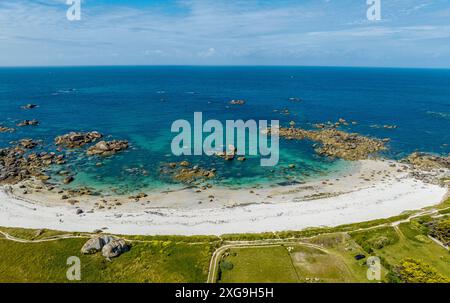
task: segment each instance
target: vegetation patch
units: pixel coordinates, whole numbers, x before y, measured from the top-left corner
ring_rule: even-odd
[[[449,283],[450,279],[444,276],[439,273],[432,267],[430,265],[418,260],[412,258],[408,258],[401,261],[399,265],[395,266],[392,272],[389,277],[392,282],[419,283]]]
[[[0,282],[69,282],[66,277],[66,272],[69,267],[66,263],[70,256],[79,257],[81,262],[81,282],[206,282],[210,258],[213,250],[209,243],[198,244],[178,243],[168,241],[134,242],[131,250],[109,262],[99,254],[89,255],[81,254],[80,249],[86,240],[81,238],[73,238],[37,243],[21,243],[8,240],[0,239]]]
[[[397,234],[394,229],[395,228],[389,227],[382,227],[380,228],[372,229],[370,230],[351,233],[350,234],[353,238],[367,253],[371,253],[375,250],[378,250],[395,243],[398,242],[399,238]]]

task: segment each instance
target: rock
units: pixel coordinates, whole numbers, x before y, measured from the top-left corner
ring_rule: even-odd
[[[104,246],[109,243],[116,239],[115,237],[107,235],[102,235],[98,236],[95,236],[87,241],[83,246],[81,249],[81,253],[86,254],[92,254],[101,251]]]
[[[95,141],[103,137],[103,135],[98,132],[94,131],[92,132],[85,132],[87,133],[79,132],[72,132],[55,138],[55,144],[58,145],[68,148],[78,148]]]
[[[218,152],[215,153],[215,155],[224,159],[225,160],[230,161],[234,159],[237,152],[237,148],[233,145],[231,143],[228,147],[228,151]]]
[[[40,229],[36,230],[36,231],[34,235],[35,238],[40,236],[46,231],[43,229]]]
[[[0,133],[3,132],[14,132],[15,130],[15,129],[7,127],[1,126],[0,124]]]
[[[237,100],[231,100],[229,103],[233,105],[243,105],[245,104],[245,100],[239,99]]]
[[[64,184],[68,184],[74,181],[74,177],[73,176],[69,176],[65,178],[64,177],[63,182]]]
[[[101,141],[96,144],[88,149],[87,154],[88,155],[110,156],[117,153],[118,152],[128,149],[129,146],[127,141],[122,141],[114,140],[112,141]]]
[[[31,139],[23,139],[19,141],[19,144],[23,147],[27,149],[32,149],[38,145],[39,144]]]
[[[129,251],[129,247],[125,240],[121,239],[114,239],[102,247],[102,255],[106,258],[112,258],[117,257],[123,253]]]
[[[148,196],[146,193],[139,193],[139,194],[132,196],[129,197],[129,199],[133,199],[138,200],[144,198]]]
[[[22,105],[22,109],[32,109],[37,107],[37,105],[35,104],[27,104],[23,106]]]
[[[51,177],[47,175],[43,174],[45,175],[39,175],[38,178],[39,179],[43,181],[47,181],[47,180],[51,179]]]
[[[183,161],[178,164],[181,166],[186,167],[190,166],[190,163],[187,161]]]
[[[246,157],[242,156],[240,157],[238,157],[237,160],[240,161],[246,161]]]
[[[79,215],[83,213],[84,211],[82,209],[78,208],[77,210],[76,208],[76,214]]]
[[[39,124],[40,123],[36,120],[34,119],[32,120],[25,120],[17,124],[18,127],[27,126],[34,126]]]

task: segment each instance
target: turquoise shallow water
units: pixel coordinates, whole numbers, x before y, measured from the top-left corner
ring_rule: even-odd
[[[202,156],[176,157],[171,154],[170,144],[174,135],[170,131],[171,122],[178,119],[192,120],[194,111],[202,111],[205,119],[223,120],[230,119],[279,119],[284,126],[293,119],[299,126],[310,127],[313,123],[337,120],[341,117],[359,123],[344,129],[382,138],[390,137],[389,150],[383,154],[388,157],[398,159],[413,151],[421,151],[443,154],[450,153],[450,70],[293,67],[82,67],[78,68],[0,68],[0,125],[11,126],[24,119],[38,119],[40,126],[19,128],[15,133],[0,133],[0,146],[7,146],[10,141],[28,137],[44,140],[43,149],[54,149],[53,138],[71,131],[100,131],[110,139],[128,139],[132,147],[127,151],[110,158],[101,160],[103,167],[95,166],[99,159],[86,157],[83,152],[70,153],[68,167],[64,168],[76,173],[76,180],[72,186],[87,185],[98,188],[128,192],[144,188],[157,189],[166,188],[174,185],[169,178],[160,175],[159,170],[162,163],[185,160],[207,168],[215,167],[218,172],[217,184],[236,187],[273,184],[290,180],[302,181],[337,172],[349,167],[349,163],[318,157],[313,151],[312,142],[280,141],[281,151],[279,164],[274,167],[261,167],[259,157],[249,157],[246,162],[226,162],[219,158]],[[247,104],[241,106],[228,106],[231,99],[245,99]],[[26,103],[37,103],[40,107],[27,111],[19,108]],[[395,124],[399,128],[392,130],[375,127],[384,124]],[[273,110],[289,109],[291,115],[283,115]],[[290,163],[297,164],[295,170],[286,169]],[[291,102],[292,97],[302,98],[302,102]]]

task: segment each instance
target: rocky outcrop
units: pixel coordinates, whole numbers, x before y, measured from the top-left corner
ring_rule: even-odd
[[[87,154],[89,155],[110,156],[124,150],[128,149],[129,146],[128,141],[122,141],[115,140],[111,141],[101,141],[96,144],[88,149]]]
[[[116,238],[117,239],[114,239],[110,242],[103,246],[102,251],[102,255],[106,258],[114,258],[119,256],[123,253],[127,252],[130,248],[128,244],[127,244],[125,240]]]
[[[57,155],[54,153],[40,152],[42,153],[32,153],[28,154],[28,150],[33,148],[38,144],[29,138],[21,141],[19,145],[15,147],[0,149],[0,182],[15,184],[21,181],[34,177],[43,181],[50,179],[51,178],[43,173],[44,169],[50,165],[61,163],[64,157],[63,155]]]
[[[32,120],[25,120],[17,124],[18,127],[29,126],[35,126],[39,124],[39,121],[38,121],[34,119]]]
[[[424,170],[443,169],[450,169],[450,154],[446,157],[437,156],[424,153],[414,152],[402,161],[411,164],[415,168]]]
[[[63,147],[70,148],[78,148],[95,141],[103,137],[103,135],[98,132],[94,131],[92,132],[72,132],[55,138],[55,144]]]
[[[215,178],[216,174],[216,170],[214,169],[207,170],[198,166],[190,166],[187,161],[183,161],[179,163],[169,163],[163,166],[160,171],[161,173],[171,175],[173,180],[184,183],[190,184],[196,182],[203,182],[209,179]]]
[[[318,130],[307,130],[300,128],[289,127],[291,128],[280,128],[277,130],[280,137],[290,140],[295,139],[299,140],[308,139],[319,143],[320,145],[315,148],[315,151],[319,154],[324,156],[341,158],[348,160],[354,160],[367,159],[368,157],[376,152],[386,149],[383,140],[373,138],[369,138],[355,133],[349,133],[332,128],[325,128]]]

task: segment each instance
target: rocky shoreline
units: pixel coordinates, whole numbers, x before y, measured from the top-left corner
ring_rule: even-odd
[[[54,150],[42,149],[43,143],[27,138],[16,142],[9,147],[0,149],[0,184],[17,184],[24,181],[29,181],[27,185],[23,185],[23,193],[29,193],[35,190],[43,190],[55,191],[61,195],[59,199],[71,201],[72,204],[77,203],[76,196],[91,195],[96,190],[83,188],[75,189],[62,189],[62,186],[70,184],[75,180],[76,176],[63,168],[58,171],[56,180],[51,181],[52,175],[48,172],[55,166],[69,164],[66,155],[73,150],[80,150],[90,157],[109,157],[129,149],[130,143],[125,140],[104,140],[104,135],[96,131],[88,132],[71,132],[58,136],[54,140]],[[337,122],[317,123],[314,130],[309,130],[295,127],[295,122],[291,121],[290,126],[267,130],[268,133],[277,132],[280,137],[289,140],[309,140],[314,142],[314,150],[318,155],[331,158],[338,158],[350,161],[355,161],[373,158],[379,152],[387,149],[386,144],[390,139],[380,139],[367,137],[356,133],[351,133],[338,129],[340,126],[355,125],[355,121],[349,122],[341,117]],[[211,181],[216,178],[218,173],[215,168],[203,168],[185,161],[163,164],[159,171],[161,176],[169,176],[173,182],[193,186],[198,191],[205,190],[212,187]],[[425,182],[444,185],[448,183],[450,164],[449,156],[443,157],[419,153],[414,153],[402,161],[414,168],[410,175]],[[246,160],[245,156],[237,157],[237,149],[231,145],[224,151],[212,155],[228,161],[236,159],[241,162]],[[16,126],[36,126],[40,124],[36,119],[20,121]],[[245,100],[233,100],[229,103],[236,105],[243,105]],[[23,109],[30,110],[38,106],[33,104],[26,104]],[[7,127],[0,127],[0,132],[9,132],[15,130]],[[296,169],[294,164],[289,164],[288,170]],[[102,162],[97,162],[96,166],[101,166]],[[395,128],[388,125],[385,128]]]

